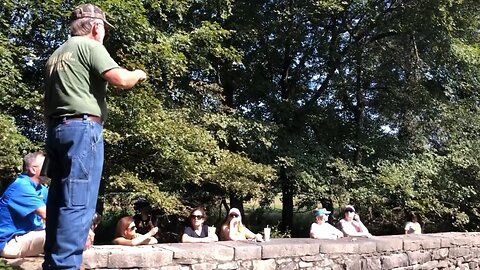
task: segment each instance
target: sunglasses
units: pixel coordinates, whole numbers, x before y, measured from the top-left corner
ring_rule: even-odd
[[[234,218],[239,217],[239,215],[234,213],[229,215],[232,217],[236,217]]]
[[[351,209],[347,209],[347,210],[344,211],[347,212],[354,212],[352,213],[356,212]]]
[[[191,215],[190,217],[193,219],[203,219],[203,215]]]

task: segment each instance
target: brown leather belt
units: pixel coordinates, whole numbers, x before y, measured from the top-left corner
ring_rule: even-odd
[[[93,115],[85,114],[79,114],[81,115],[77,115],[65,116],[56,118],[56,119],[65,121],[70,120],[87,120],[95,122],[101,125],[103,125],[103,121],[102,121],[101,117]]]

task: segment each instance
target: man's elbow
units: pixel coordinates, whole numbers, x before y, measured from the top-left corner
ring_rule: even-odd
[[[120,79],[115,81],[109,82],[109,83],[115,87],[121,89],[130,89],[135,85],[128,82],[130,81],[124,79]]]
[[[35,211],[35,213],[43,219],[45,220],[46,218],[46,206],[42,206],[38,208]]]

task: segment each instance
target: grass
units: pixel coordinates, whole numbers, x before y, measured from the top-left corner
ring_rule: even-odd
[[[23,269],[17,266],[11,266],[7,264],[5,260],[0,259],[0,270],[21,270]]]

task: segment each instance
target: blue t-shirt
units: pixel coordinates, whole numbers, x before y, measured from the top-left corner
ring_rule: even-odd
[[[35,210],[45,205],[45,201],[40,195],[41,193],[43,196],[47,193],[41,189],[45,188],[41,184],[37,185],[27,174],[22,174],[17,177],[13,183],[9,185],[0,199],[0,251],[3,250],[7,242],[12,239],[15,235],[21,235],[37,229],[42,229],[43,225],[37,224],[38,220]]]
[[[46,206],[46,204],[48,196],[48,189],[45,185],[41,184],[37,186],[37,192],[40,197]],[[35,224],[39,226],[40,227],[44,228],[45,226],[44,222],[43,222],[41,217],[38,215],[36,215]]]

